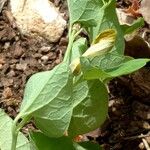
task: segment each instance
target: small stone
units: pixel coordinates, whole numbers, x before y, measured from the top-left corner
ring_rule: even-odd
[[[4,49],[8,49],[10,46],[10,42],[6,42],[4,45]]]
[[[32,56],[35,58],[37,58],[37,59],[42,57],[42,54],[36,53]]]
[[[14,71],[15,70],[11,70],[7,75],[10,77],[14,77],[16,75]]]
[[[18,41],[19,39],[19,37],[17,36],[15,36],[15,41]]]
[[[13,79],[3,78],[1,79],[2,85],[2,86],[7,87],[11,86],[12,84],[13,86]]]
[[[144,150],[145,148],[144,143],[142,141],[139,145],[140,150]]]
[[[43,46],[40,50],[40,52],[42,52],[46,53],[50,51],[51,49],[51,47],[49,46]]]
[[[25,63],[23,64],[16,64],[16,69],[18,70],[25,71],[27,67],[27,64]]]
[[[52,60],[56,59],[57,55],[56,57],[56,53],[52,52],[51,51],[48,55],[49,59]]]
[[[13,95],[12,92],[11,88],[7,87],[8,88],[5,88],[2,94],[3,98],[7,99],[11,97]]]
[[[0,65],[0,70],[4,69],[3,68],[3,65],[1,63]]]
[[[29,36],[38,38],[38,37],[46,39],[51,42],[57,42],[62,35],[66,26],[66,22],[62,17],[61,15],[55,7],[53,3],[48,0],[10,0],[10,3],[11,11],[13,15],[16,20],[16,23],[22,34]]]
[[[17,58],[21,56],[24,52],[23,48],[21,47],[19,41],[17,44],[16,42],[14,53],[15,58]]]
[[[46,61],[48,61],[49,57],[46,55],[44,56],[43,57],[42,55],[41,60]]]
[[[5,64],[5,62],[4,58],[0,58],[0,64]]]
[[[55,63],[58,64],[62,61],[60,59],[56,59]]]

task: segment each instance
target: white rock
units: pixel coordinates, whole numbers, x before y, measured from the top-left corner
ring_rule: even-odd
[[[53,3],[49,2],[49,0],[10,0],[10,4],[12,13],[15,19],[16,19],[16,23],[22,34],[35,37],[42,37],[52,42],[56,42],[61,36],[66,26],[66,22],[62,17],[61,15],[54,6]]]
[[[143,17],[148,24],[150,24],[150,0],[142,0],[141,2],[141,6],[140,11],[143,16]]]

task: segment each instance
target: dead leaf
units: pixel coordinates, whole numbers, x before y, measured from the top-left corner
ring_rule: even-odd
[[[124,10],[125,12],[136,18],[136,17],[140,17],[141,15],[139,11],[140,5],[140,4],[139,0],[131,0],[132,5],[130,6],[129,7],[129,8]]]

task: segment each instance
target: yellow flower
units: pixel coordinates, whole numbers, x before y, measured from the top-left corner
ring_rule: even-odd
[[[114,45],[114,44],[116,37],[116,31],[112,29],[108,29],[110,30],[106,30],[98,35],[96,39],[94,40],[92,44],[82,56],[83,57],[90,58],[94,58],[96,56],[100,56],[105,54],[111,50]],[[70,65],[71,70],[75,75],[80,73],[81,68],[80,63],[80,59],[78,58],[76,58]]]

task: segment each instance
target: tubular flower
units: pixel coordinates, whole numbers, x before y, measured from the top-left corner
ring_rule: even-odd
[[[112,29],[108,29],[110,30],[107,30],[99,34],[95,40],[93,41],[92,45],[88,48],[86,52],[82,54],[82,57],[90,58],[94,58],[96,56],[100,56],[105,54],[111,50],[114,45],[116,37],[116,31]],[[77,74],[79,74],[81,69],[80,60],[80,58],[76,58],[70,65],[70,66],[72,73]]]

